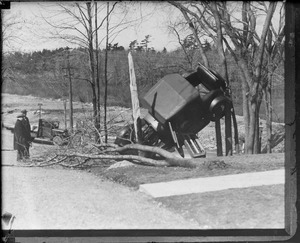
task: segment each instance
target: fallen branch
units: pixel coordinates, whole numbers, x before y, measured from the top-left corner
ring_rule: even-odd
[[[94,148],[98,149],[99,153],[103,154],[104,153],[107,151],[107,148],[118,148],[119,146],[115,144],[103,143],[99,144],[91,144]]]
[[[42,167],[46,166],[49,166],[57,164],[61,164],[61,162],[62,162],[68,158],[69,157],[65,156],[63,158],[54,162],[47,164],[42,163],[44,164],[40,166],[44,166]]]
[[[17,165],[19,167],[42,167],[51,166],[56,164],[60,164],[69,157],[64,156],[64,157],[58,160],[51,163],[48,162],[50,162],[59,156],[57,154],[56,156],[44,162],[40,163],[33,163],[29,164]],[[35,162],[34,160],[31,162]]]
[[[39,163],[39,165],[47,164],[51,161],[57,158],[58,156],[59,155],[55,155],[55,156],[43,162]]]
[[[133,162],[134,163],[146,165],[151,166],[169,166],[169,163],[168,163],[164,161],[159,161],[152,159],[139,156],[135,155],[111,155],[107,154],[95,155],[78,153],[74,153],[70,154],[62,153],[63,154],[58,154],[58,156],[75,157],[79,157],[93,159],[102,159],[121,160],[129,160]]]
[[[134,150],[148,152],[155,154],[157,154],[164,158],[165,158],[165,162],[167,163],[167,166],[176,166],[193,168],[197,166],[197,162],[196,164],[192,159],[189,159],[178,157],[172,153],[169,152],[161,148],[144,145],[136,144],[129,144],[122,147],[116,147],[107,149],[101,152],[120,152],[118,153],[124,152],[130,150]],[[145,157],[137,156],[135,157],[140,158],[138,159],[143,158]],[[157,162],[156,160],[150,159]],[[126,155],[121,155],[124,156]]]
[[[76,164],[72,165],[67,164],[63,163],[59,164],[62,165],[63,167],[76,168],[74,167],[79,167],[87,163],[90,159],[91,158],[86,158],[85,160]]]

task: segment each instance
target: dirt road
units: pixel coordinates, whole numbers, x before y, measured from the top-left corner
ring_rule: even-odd
[[[18,167],[23,164],[16,161],[16,151],[7,151],[11,149],[11,135],[7,130],[2,135],[2,189],[3,195],[2,213],[6,211],[12,213],[16,216],[13,227],[15,229],[177,229],[186,229],[199,228],[198,224],[193,221],[188,221],[181,216],[167,209],[161,204],[155,201],[146,195],[137,191],[130,190],[129,188],[108,181],[104,181],[92,174],[84,171],[47,168],[32,168]]]

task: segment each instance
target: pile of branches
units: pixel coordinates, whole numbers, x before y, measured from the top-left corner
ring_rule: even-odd
[[[84,121],[70,136],[67,143],[62,146],[57,147],[51,154],[43,158],[33,159],[25,166],[36,166],[41,167],[58,165],[70,168],[85,168],[95,166],[107,166],[118,161],[126,160],[138,165],[162,167],[177,166],[181,167],[194,168],[199,166],[199,161],[189,158],[183,158],[176,154],[163,149],[162,148],[132,143],[121,147],[115,144],[112,136],[109,143],[104,143],[101,135],[101,131],[99,131],[93,127],[93,123],[91,122]],[[207,159],[200,159],[205,163],[210,163],[211,161]],[[99,141],[95,142],[95,137],[100,137]],[[110,129],[115,131],[117,129],[110,126]],[[99,136],[95,136],[97,132]]]

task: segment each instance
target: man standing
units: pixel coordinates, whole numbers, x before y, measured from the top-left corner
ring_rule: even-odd
[[[25,109],[20,112],[23,114],[23,118],[22,122],[24,126],[25,130],[25,137],[26,141],[25,150],[25,158],[29,158],[29,147],[30,147],[33,140],[31,136],[31,128],[29,120],[27,116],[27,109],[26,111]]]
[[[24,158],[29,158],[29,148],[31,144],[32,140],[32,138],[30,132],[30,125],[29,120],[26,116],[27,112],[26,110],[22,110],[20,115],[17,118],[17,120],[15,124],[14,133],[14,149],[17,150],[17,159],[18,161],[23,159]]]

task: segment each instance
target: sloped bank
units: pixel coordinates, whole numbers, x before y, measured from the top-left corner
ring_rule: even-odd
[[[159,167],[145,166],[133,164],[127,161],[117,162],[111,167],[93,167],[89,171],[103,178],[137,189],[138,189],[139,185],[149,183],[163,182],[177,180],[194,178],[218,176],[223,175],[235,174],[273,170],[284,168],[284,153],[273,153],[271,154],[243,155],[236,155],[225,157],[211,157],[209,160],[205,159],[199,159],[195,160],[200,164],[196,168],[170,167]]]

